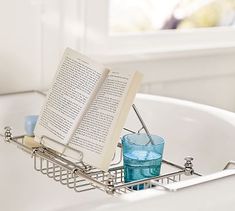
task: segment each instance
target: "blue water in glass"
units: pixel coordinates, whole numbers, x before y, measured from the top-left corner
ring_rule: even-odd
[[[129,134],[122,138],[123,149],[124,167],[124,180],[126,183],[147,178],[155,177],[160,175],[162,156],[164,144],[164,140],[158,136],[151,136],[153,140],[154,144],[148,144],[149,138],[144,134]],[[143,189],[143,185],[137,186],[132,187],[135,189]]]
[[[129,153],[125,154],[124,159],[125,159],[124,172],[124,178],[125,182],[129,182],[146,178],[149,178],[160,175],[161,161],[162,155],[153,152],[139,151],[134,151]]]

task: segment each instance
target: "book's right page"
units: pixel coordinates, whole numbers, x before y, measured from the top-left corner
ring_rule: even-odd
[[[83,161],[88,164],[103,170],[107,171],[116,149],[117,144],[120,138],[120,134],[124,124],[130,108],[131,107],[136,93],[139,87],[142,76],[139,72],[125,73],[115,72],[111,71],[105,81],[88,111],[84,117],[80,125],[76,131],[69,144],[69,146],[83,152]],[[72,156],[68,149],[65,149],[65,154]]]

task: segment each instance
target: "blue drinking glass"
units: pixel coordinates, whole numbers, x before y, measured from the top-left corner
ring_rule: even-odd
[[[124,171],[124,180],[126,183],[147,178],[155,177],[160,175],[160,171],[161,167],[162,157],[164,146],[164,140],[162,137],[155,135],[151,135],[152,142],[151,143],[148,134],[128,134],[122,137],[122,143],[123,149]],[[143,189],[143,185],[137,186],[132,187],[135,189]]]
[[[38,119],[38,115],[29,115],[25,117],[25,122],[24,124],[26,135],[31,136],[35,135],[34,134],[34,130]]]

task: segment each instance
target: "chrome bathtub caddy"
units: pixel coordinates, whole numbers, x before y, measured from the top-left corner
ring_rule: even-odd
[[[58,153],[53,150],[42,145],[34,147],[30,147],[24,143],[24,135],[15,137],[13,136],[11,127],[7,126],[5,128],[5,142],[16,144],[19,148],[28,153],[30,153],[34,161],[34,169],[39,172],[60,183],[77,192],[81,192],[96,189],[98,189],[112,195],[117,194],[121,194],[149,188],[162,188],[169,191],[175,191],[167,187],[168,184],[181,181],[194,176],[202,176],[194,171],[192,162],[193,158],[191,157],[186,157],[184,166],[178,165],[163,159],[161,168],[163,173],[159,176],[127,183],[124,182],[124,170],[122,162],[122,148],[121,143],[118,143],[116,152],[108,172],[103,171],[86,164],[82,161],[82,152],[80,152],[81,158],[79,161],[74,161],[67,157],[59,155]],[[142,127],[136,131],[125,128],[123,130],[129,133],[140,133],[143,129],[149,136],[150,134],[144,122],[135,105],[132,105],[133,109]]]

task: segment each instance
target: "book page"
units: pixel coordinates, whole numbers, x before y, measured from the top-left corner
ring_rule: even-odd
[[[79,127],[76,131],[69,145],[71,147],[83,152],[83,161],[87,163],[103,170],[107,170],[116,148],[123,125],[124,125],[125,119],[132,104],[135,94],[140,83],[140,76],[138,73],[126,74],[122,74],[118,72],[110,72],[104,83],[83,119]]]
[[[50,90],[45,104],[42,110],[34,132],[36,137],[40,138],[44,136],[66,145],[80,123],[85,113],[101,86],[109,71],[105,69],[102,65],[98,64],[86,57],[76,52],[71,49],[67,48],[64,54],[55,77],[53,84]],[[62,152],[64,149],[59,149],[55,147],[54,143],[50,142],[46,143],[42,143],[50,146],[54,149]]]

